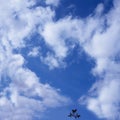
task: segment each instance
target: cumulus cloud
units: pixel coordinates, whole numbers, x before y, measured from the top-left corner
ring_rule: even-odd
[[[54,10],[52,10],[49,6],[45,7],[39,6],[36,7],[36,4],[34,0],[27,0],[23,1],[19,0],[10,0],[6,1],[4,0],[0,0],[0,55],[0,82],[1,86],[0,97],[0,119],[5,120],[9,119],[10,120],[18,120],[22,119],[27,120],[32,120],[33,117],[39,117],[36,113],[44,110],[47,108],[52,107],[56,107],[61,105],[66,104],[69,102],[69,98],[66,97],[60,94],[56,89],[52,87],[48,84],[42,84],[37,76],[34,72],[27,68],[25,64],[26,62],[25,58],[23,56],[19,51],[19,49],[25,48],[28,41],[26,40],[30,39],[32,34],[37,31],[37,29],[41,30],[46,23],[51,21],[54,15]],[[37,50],[35,47],[32,52],[28,53],[33,56],[37,55]]]
[[[93,85],[93,88],[95,89],[92,89],[89,95],[91,95],[85,100],[87,100],[85,104],[86,104],[88,109],[92,111],[101,118],[106,118],[110,120],[111,119],[115,120],[120,119],[119,113],[120,109],[120,105],[119,107],[120,101],[119,93],[120,89],[120,79],[119,72],[120,74],[119,67],[120,65],[119,60],[120,62],[119,56],[120,48],[119,39],[120,41],[119,32],[120,32],[119,25],[119,11],[120,7],[118,6],[120,3],[119,1],[115,1],[114,2],[114,8],[111,9],[108,14],[107,14],[102,18],[106,26],[104,24],[102,32],[98,27],[96,31],[96,32],[93,36],[90,42],[85,45],[85,48],[86,52],[96,60],[96,66],[93,70],[93,73],[96,74],[100,75],[100,76],[102,80],[97,84]]]
[[[78,32],[79,26],[77,25],[82,25],[84,24],[80,21],[76,19],[72,20],[71,17],[67,17],[65,18],[55,22],[53,21],[46,24],[45,25],[45,26],[42,32],[40,33],[44,39],[45,42],[48,47],[53,51],[54,55],[52,55],[50,56],[50,53],[49,55],[52,60],[53,58],[55,62],[56,61],[56,62],[58,64],[54,65],[53,61],[51,65],[54,67],[59,67],[63,61],[71,51],[74,47],[74,46],[77,42],[76,39],[79,35],[79,30]],[[47,58],[49,57],[44,58],[47,59],[49,59]]]
[[[106,118],[115,120],[120,118],[119,111],[119,104],[120,98],[118,94],[120,87],[120,82],[119,84],[118,79],[114,79],[114,77],[111,81],[111,78],[107,78],[109,79],[105,79],[103,83],[103,80],[101,84],[100,82],[101,85],[99,87],[99,84],[95,84],[98,85],[91,91],[93,95],[94,91],[95,93],[95,95],[91,96],[93,97],[88,98],[88,106],[87,106],[89,110],[94,111],[95,111],[96,114],[101,118]],[[97,87],[98,91],[95,90]]]

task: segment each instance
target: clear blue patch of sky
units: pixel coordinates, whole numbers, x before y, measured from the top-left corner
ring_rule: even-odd
[[[110,10],[113,5],[113,3],[112,5],[113,0],[61,0],[61,3],[57,9],[56,7],[56,18],[57,20],[66,16],[72,15],[70,16],[84,18],[93,13],[95,9],[99,3],[103,3],[105,8],[104,13],[106,13]]]

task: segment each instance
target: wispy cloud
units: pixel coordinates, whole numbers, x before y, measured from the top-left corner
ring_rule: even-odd
[[[46,4],[56,6],[57,7],[59,5],[60,1],[61,0],[46,0]]]
[[[41,48],[38,47],[34,47],[34,49],[33,47],[31,51],[29,51],[28,56],[35,57],[39,56],[40,52],[39,54],[39,49]]]

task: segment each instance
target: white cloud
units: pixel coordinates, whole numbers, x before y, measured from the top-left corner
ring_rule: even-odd
[[[88,109],[92,111],[101,118],[105,118],[110,120],[110,119],[114,120],[116,119],[120,119],[119,112],[120,108],[119,103],[120,105],[120,96],[119,98],[120,85],[119,78],[120,80],[119,72],[120,74],[119,67],[119,62],[114,59],[117,57],[120,51],[120,45],[119,43],[120,39],[119,35],[120,31],[119,24],[120,17],[119,12],[120,7],[115,5],[113,9],[106,15],[102,17],[102,26],[97,28],[91,40],[87,43],[86,43],[84,47],[86,52],[92,57],[94,58],[96,62],[96,66],[93,70],[94,74],[96,74],[100,75],[101,79],[102,79],[99,84],[95,84],[94,88],[91,93],[90,91],[90,95],[86,100],[88,101],[84,104],[86,104]],[[106,23],[108,27],[105,27],[105,22],[108,22]],[[116,1],[119,2],[116,4],[120,4],[120,2]],[[114,1],[115,3],[117,2],[115,1]],[[95,93],[95,97],[94,95]]]
[[[54,53],[54,55],[49,55],[52,60],[53,61],[54,59],[54,62],[53,62],[51,62],[49,66],[54,68],[55,67],[59,67],[62,62],[63,64],[63,60],[72,50],[77,41],[75,40],[77,39],[79,35],[79,30],[78,32],[79,26],[79,25],[82,26],[83,24],[83,22],[76,19],[75,20],[70,17],[66,17],[66,18],[60,20],[56,22],[53,21],[46,24],[43,30],[40,34],[43,36],[44,40],[49,47]],[[48,57],[44,58],[47,59],[48,59]],[[57,64],[55,65],[54,63],[55,63]]]
[[[40,112],[44,110],[49,107],[56,107],[64,104],[68,104],[66,103],[69,102],[69,99],[59,94],[57,90],[53,88],[49,85],[47,84],[43,84],[39,82],[39,78],[35,75],[35,73],[25,67],[24,66],[24,58],[19,54],[14,55],[12,54],[7,62],[5,68],[4,67],[5,71],[7,77],[8,76],[10,80],[8,84],[3,90],[0,94],[1,94],[0,102],[1,104],[0,103],[1,110],[0,108],[1,119],[6,120],[9,115],[10,120],[17,119],[15,118],[16,116],[18,120],[22,118],[26,120],[27,118],[32,119],[32,116],[34,116],[34,111],[36,111]],[[15,116],[12,115],[15,114]]]
[[[6,4],[3,0],[1,3],[0,16],[1,17],[0,22],[0,26],[5,29],[3,30],[2,28],[1,33],[2,31],[1,35],[4,35],[5,39],[8,38],[11,43],[12,47],[16,47],[15,48],[20,46],[20,48],[23,43],[24,45],[24,41],[23,41],[26,37],[31,35],[36,29],[36,26],[39,25],[42,30],[43,25],[47,22],[51,20],[54,15],[54,11],[51,10],[50,7],[47,7],[45,8],[41,6],[40,6],[36,8],[32,9],[28,8],[31,7],[35,4],[30,4],[32,1],[33,0],[22,2],[19,0],[13,0],[15,1],[9,0]],[[3,13],[4,10],[4,15]],[[49,13],[49,17],[48,15]]]
[[[35,7],[35,2],[31,0],[22,1],[20,0],[10,0],[6,1],[4,0],[0,0],[1,4],[0,5],[0,57],[0,82],[3,81],[7,83],[1,87],[0,98],[0,119],[5,120],[9,119],[10,120],[18,120],[22,119],[27,120],[32,120],[32,117],[34,117],[38,115],[34,112],[36,111],[40,112],[50,107],[55,107],[66,104],[70,101],[69,98],[66,97],[62,95],[54,88],[47,84],[42,84],[39,79],[34,72],[27,68],[25,64],[26,62],[25,58],[19,53],[15,53],[14,50],[19,50],[19,48],[21,49],[26,46],[27,41],[28,39],[26,38],[30,38],[33,33],[37,31],[38,25],[41,31],[46,23],[51,21],[54,15],[54,11],[48,6],[49,7],[45,7],[39,6]],[[36,55],[36,49],[32,51],[32,54]]]
[[[49,66],[50,70],[51,69],[59,67],[60,64],[58,59],[56,58],[54,58],[56,57],[50,54],[47,54],[47,56],[45,58],[41,56],[40,58],[43,63]]]
[[[120,84],[117,79],[114,79],[114,78],[111,80],[110,81],[111,77],[109,79],[109,77],[107,78],[103,81],[101,83],[97,84],[96,85],[94,89],[92,89],[91,94],[95,93],[94,94],[94,95],[91,96],[93,97],[88,97],[87,100],[87,104],[88,104],[87,108],[92,111],[96,113],[96,115],[97,115],[101,118],[106,118],[116,120],[114,119],[118,119],[120,118],[119,113],[119,104],[120,98],[118,94],[120,89]],[[96,89],[97,87],[97,91]]]

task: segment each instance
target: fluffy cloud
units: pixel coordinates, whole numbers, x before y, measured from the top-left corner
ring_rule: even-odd
[[[9,118],[9,120],[18,120],[22,119],[27,120],[32,120],[33,117],[41,117],[36,115],[36,113],[44,110],[49,107],[54,107],[69,103],[69,99],[64,96],[60,95],[59,92],[48,84],[42,84],[39,79],[34,72],[27,68],[25,64],[26,62],[25,58],[23,57],[21,53],[14,51],[18,51],[24,47],[26,47],[27,41],[29,39],[30,39],[32,34],[37,31],[37,27],[40,31],[46,23],[51,21],[54,15],[54,11],[48,6],[47,7],[37,6],[36,8],[36,4],[35,1],[29,0],[24,1],[18,0],[8,0],[7,2],[3,0],[0,0],[0,54],[0,82],[1,86],[0,97],[0,119],[5,120]],[[36,55],[37,49],[33,49],[34,50],[28,54],[32,55]]]
[[[51,65],[48,66],[55,67],[59,67],[64,60],[74,47],[74,46],[77,42],[76,39],[77,39],[79,35],[79,30],[78,32],[79,26],[79,25],[81,26],[83,25],[82,21],[80,21],[76,19],[72,20],[71,17],[67,17],[65,18],[55,22],[53,21],[46,24],[42,32],[40,33],[44,39],[45,42],[48,47],[53,51],[54,55],[50,55],[49,53],[49,60],[51,57],[52,61],[54,60],[54,62],[51,62]],[[47,55],[45,59],[48,59],[48,57]],[[54,64],[55,62],[56,64],[56,65]]]
[[[101,118],[106,118],[115,120],[120,118],[119,111],[119,104],[120,98],[118,94],[118,93],[120,89],[120,83],[117,81],[120,79],[114,79],[114,77],[111,81],[111,76],[109,79],[109,76],[107,80],[107,77],[105,80],[98,84],[96,84],[95,88],[91,91],[93,95],[93,93],[96,94],[91,96],[93,97],[88,98],[87,104],[89,105],[87,106],[89,110],[94,111],[95,111],[96,114]],[[97,91],[95,90],[97,87]]]
[[[96,60],[96,66],[93,70],[93,73],[96,74],[100,75],[100,76],[102,80],[97,84],[93,85],[94,90],[91,90],[90,95],[87,99],[87,103],[86,101],[87,107],[88,109],[93,111],[94,112],[101,118],[114,119],[112,120],[119,119],[120,119],[119,113],[120,105],[119,107],[120,101],[119,93],[120,89],[120,84],[119,79],[120,81],[119,71],[120,73],[119,69],[120,63],[119,64],[120,59],[119,58],[120,46],[119,41],[120,39],[119,34],[120,30],[119,25],[120,12],[119,11],[120,7],[118,6],[120,3],[119,1],[114,1],[114,8],[109,11],[109,13],[102,17],[102,18],[104,22],[103,26],[98,28],[97,29],[90,42],[85,45],[85,51]]]

